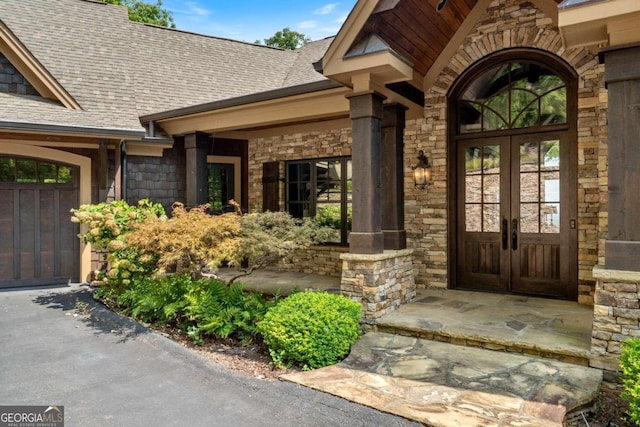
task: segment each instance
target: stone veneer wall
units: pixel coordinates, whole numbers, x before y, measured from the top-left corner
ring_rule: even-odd
[[[322,157],[351,156],[351,128],[339,129],[252,139],[249,142],[249,212],[262,212],[262,163],[276,161],[280,162],[280,171],[279,176],[285,177],[285,162],[291,160],[312,159]],[[279,264],[276,268],[305,273],[314,273],[335,276],[340,276],[342,265],[340,254],[348,251],[348,247],[332,246],[318,246],[298,254],[291,262]],[[284,183],[280,183],[280,209],[285,210],[285,190]]]
[[[618,382],[619,368],[619,360],[622,342],[631,337],[640,338],[640,272],[633,272],[608,270],[600,266],[596,266],[593,273],[597,280],[595,295],[594,314],[590,355],[590,366],[603,370],[604,380],[614,384]]]
[[[412,255],[413,251],[409,249],[394,251],[386,251],[381,254],[370,254],[372,255],[346,253],[341,255],[343,262],[341,288],[341,294],[361,303],[363,308],[363,325],[374,325],[377,319],[398,309],[400,305],[412,301],[417,293],[413,274]]]
[[[415,248],[414,267],[418,284],[445,288],[448,284],[447,187],[447,93],[456,79],[471,65],[489,54],[508,48],[531,47],[554,53],[572,65],[579,75],[578,104],[578,229],[579,302],[592,305],[595,285],[592,270],[602,252],[603,244],[598,244],[606,235],[606,205],[607,95],[603,80],[604,69],[595,56],[584,49],[564,49],[557,29],[552,20],[526,0],[495,0],[489,7],[425,95],[425,119],[408,122],[405,134],[405,195],[406,199],[405,218],[409,247]],[[410,165],[416,165],[415,155],[421,148],[433,164],[433,181],[423,192],[413,186]]]
[[[288,262],[283,262],[274,267],[276,270],[285,270],[306,273],[312,273],[330,276],[340,277],[342,273],[342,262],[340,258],[341,254],[348,252],[349,248],[345,246],[315,246],[307,250],[300,251]]]

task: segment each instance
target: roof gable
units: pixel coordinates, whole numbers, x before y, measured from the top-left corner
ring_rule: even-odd
[[[45,98],[57,101],[69,109],[80,109],[81,107],[75,100],[54,77],[32,54],[18,39],[0,19],[0,54],[6,58],[20,75],[33,87],[38,94]],[[33,95],[33,93],[27,93],[26,94]]]

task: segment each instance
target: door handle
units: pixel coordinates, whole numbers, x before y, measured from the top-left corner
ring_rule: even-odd
[[[512,240],[511,245],[512,243],[512,250],[517,250],[518,246],[518,231],[517,233],[518,227],[518,220],[517,218],[512,220],[512,234],[511,238]]]
[[[508,221],[505,217],[502,221],[502,249],[507,251],[508,247]]]

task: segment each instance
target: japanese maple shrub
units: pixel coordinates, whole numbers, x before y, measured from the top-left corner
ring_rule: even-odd
[[[328,366],[337,363],[347,355],[351,346],[357,339],[360,333],[361,305],[345,297],[324,292],[314,292],[308,291],[291,295],[269,310],[262,321],[258,323],[258,329],[262,336],[275,366],[280,368],[295,365],[307,370]]]

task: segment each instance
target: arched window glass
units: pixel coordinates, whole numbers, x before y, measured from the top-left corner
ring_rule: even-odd
[[[458,102],[459,134],[521,128],[567,123],[567,100],[566,83],[554,72],[539,63],[510,62],[493,67],[479,75],[464,91]]]

